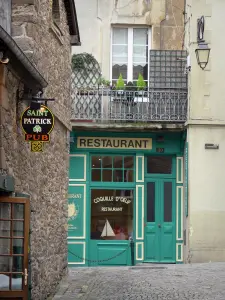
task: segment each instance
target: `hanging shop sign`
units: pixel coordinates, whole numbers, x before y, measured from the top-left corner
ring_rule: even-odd
[[[23,130],[25,134],[25,141],[30,142],[31,144],[31,151],[34,152],[42,152],[43,150],[43,143],[45,142],[49,142],[50,140],[50,134],[52,130],[54,127],[54,116],[53,114],[47,106],[41,105],[39,109],[32,109],[29,107],[22,113],[21,120],[21,125]]]
[[[150,138],[117,138],[97,137],[78,137],[77,140],[77,148],[89,148],[110,149],[114,148],[119,149],[134,149],[147,150],[151,150],[152,148],[152,139]]]

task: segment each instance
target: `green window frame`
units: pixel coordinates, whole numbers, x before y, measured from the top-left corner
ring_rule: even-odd
[[[91,182],[105,182],[122,183],[126,182],[133,183],[135,179],[134,180],[135,168],[135,155],[117,155],[119,154],[112,155],[106,154],[108,155],[96,155],[92,154],[91,157]]]

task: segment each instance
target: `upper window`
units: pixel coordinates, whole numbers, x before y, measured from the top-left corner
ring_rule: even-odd
[[[92,156],[92,173],[91,175],[92,181],[113,182],[133,182],[134,178],[134,157],[132,156]]]
[[[148,65],[149,37],[148,32],[150,31],[146,28],[120,28],[114,27],[112,33],[112,80],[113,84],[115,84],[120,74],[121,73],[125,82],[135,82],[138,78],[140,72],[144,79],[147,83],[148,77]]]
[[[150,174],[172,174],[172,156],[148,156],[147,159],[147,173]]]

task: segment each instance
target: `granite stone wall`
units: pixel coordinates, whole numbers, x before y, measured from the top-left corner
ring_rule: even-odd
[[[32,281],[32,300],[45,299],[54,292],[57,284],[67,271],[67,198],[69,157],[70,105],[70,82],[71,74],[70,53],[71,49],[69,32],[63,0],[59,0],[60,19],[54,24],[51,9],[51,0],[13,0],[12,27],[12,34],[15,40],[49,84],[44,93],[44,97],[55,98],[55,102],[47,104],[55,115],[55,126],[50,136],[50,143],[45,143],[43,153],[31,153],[29,144],[25,140],[19,122],[21,114],[28,103],[17,102],[16,97],[17,90],[23,91],[23,85],[15,75],[5,67],[1,66],[4,77],[1,82],[4,92],[1,115],[3,127],[3,147],[5,151],[7,173],[15,177],[15,188],[16,192],[29,194],[31,203],[31,259]]]

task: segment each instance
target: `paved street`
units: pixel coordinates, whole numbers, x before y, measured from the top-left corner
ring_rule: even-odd
[[[58,300],[86,299],[91,300],[123,300],[128,299],[137,300],[141,299],[162,300],[186,300],[198,299],[205,300],[225,300],[225,263],[210,263],[206,264],[180,265],[151,265],[151,264],[132,267],[74,268],[69,270],[69,278],[62,283],[60,289],[53,299]]]

